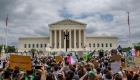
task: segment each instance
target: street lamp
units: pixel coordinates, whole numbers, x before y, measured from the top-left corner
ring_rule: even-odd
[[[69,40],[68,35],[69,37],[69,33],[67,29],[66,32],[64,29],[64,38],[66,41],[66,53],[67,51],[67,41]]]

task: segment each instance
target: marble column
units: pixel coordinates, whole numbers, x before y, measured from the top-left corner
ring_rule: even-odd
[[[61,30],[59,30],[59,48],[61,48]]]
[[[55,35],[54,33],[55,37],[54,40],[55,38],[55,47],[53,48],[57,48],[57,38],[56,34],[57,30],[55,30]]]
[[[81,30],[79,28],[79,48],[81,48]]]
[[[52,47],[52,30],[50,28],[50,47]]]
[[[65,38],[66,31],[64,31],[64,50],[66,47],[66,36]]]
[[[69,47],[71,50],[71,30],[69,30]]]
[[[74,48],[76,48],[76,30],[74,30]]]
[[[86,46],[86,42],[85,37],[86,39],[85,33],[85,29],[83,29],[83,46],[85,47]]]

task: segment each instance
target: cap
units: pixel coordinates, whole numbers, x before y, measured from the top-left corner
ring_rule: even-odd
[[[95,72],[91,71],[87,73],[89,74],[87,75],[95,75]]]

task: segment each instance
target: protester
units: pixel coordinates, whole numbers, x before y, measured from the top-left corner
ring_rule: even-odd
[[[123,70],[121,66],[120,67],[119,71],[115,73],[113,71],[111,65],[112,62],[115,62],[115,60],[112,60],[110,56],[109,58],[107,55],[103,57],[93,56],[93,55],[89,58],[85,60],[83,57],[80,58],[75,61],[75,64],[71,64],[71,63],[67,61],[67,56],[60,56],[62,57],[62,61],[57,62],[55,55],[53,56],[47,56],[39,58],[40,57],[35,57],[31,59],[31,70],[22,70],[17,66],[16,65],[14,69],[10,69],[10,65],[9,60],[5,60],[3,61],[3,65],[0,70],[0,80],[140,80],[140,72],[138,67],[135,71]],[[120,61],[120,62],[124,62],[125,60],[123,57]],[[40,67],[39,69],[35,67]]]

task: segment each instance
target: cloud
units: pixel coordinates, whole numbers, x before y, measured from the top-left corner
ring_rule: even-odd
[[[48,24],[67,18],[73,19],[87,24],[86,36],[87,35],[91,35],[95,36],[102,35],[106,36],[108,35],[115,36],[119,38],[118,42],[122,47],[126,47],[129,46],[129,41],[127,20],[128,16],[127,13],[129,10],[130,14],[130,20],[131,34],[132,42],[140,42],[139,31],[140,33],[139,25],[140,27],[139,19],[140,21],[140,8],[139,10],[140,5],[140,1],[138,0],[89,0],[40,0],[42,1],[37,0],[0,0],[0,44],[6,43],[5,42],[5,36],[6,30],[5,23],[6,15],[9,14],[8,27],[8,43],[9,45],[18,46],[18,39],[19,37],[28,36],[49,36],[49,31]]]

